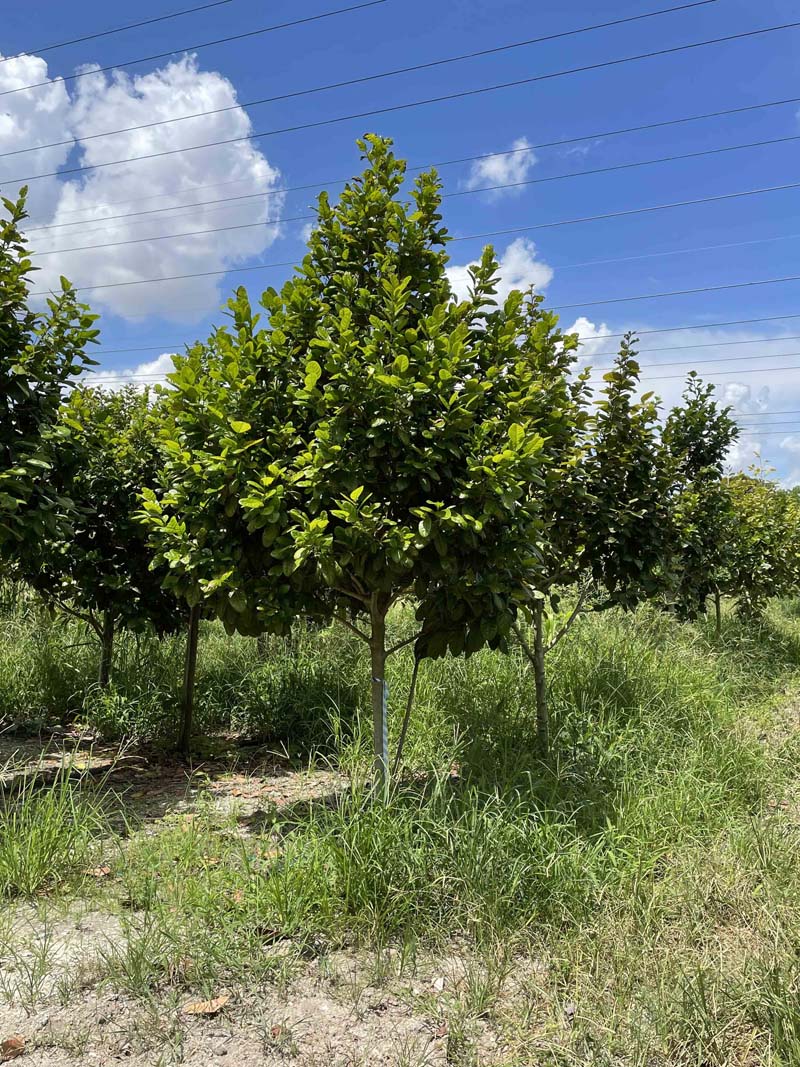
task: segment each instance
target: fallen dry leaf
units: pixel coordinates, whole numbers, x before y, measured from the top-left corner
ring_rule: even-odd
[[[104,878],[110,876],[112,872],[111,867],[107,865],[103,865],[96,867],[87,869],[84,873],[89,876],[96,878]]]
[[[21,1035],[13,1035],[0,1042],[0,1062],[6,1062],[23,1055],[26,1047],[26,1039]]]
[[[182,1011],[184,1014],[193,1015],[212,1016],[217,1014],[230,1000],[230,995],[224,994],[207,1001],[192,1002],[183,1006]]]

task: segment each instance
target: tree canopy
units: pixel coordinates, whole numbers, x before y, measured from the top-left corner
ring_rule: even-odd
[[[27,557],[29,565],[35,560],[40,540],[68,522],[70,511],[68,499],[58,497],[49,474],[59,437],[54,429],[64,390],[92,361],[85,353],[86,346],[97,338],[96,318],[78,298],[66,279],[61,278],[61,292],[47,299],[43,310],[33,309],[29,277],[34,269],[22,233],[27,189],[22,189],[16,202],[3,198],[6,217],[0,221],[0,557],[13,561]]]

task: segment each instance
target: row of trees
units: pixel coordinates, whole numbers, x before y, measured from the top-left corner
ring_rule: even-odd
[[[633,338],[627,337],[598,397],[577,365],[579,343],[533,293],[514,292],[497,304],[498,263],[490,247],[473,270],[469,298],[458,302],[448,283],[440,185],[434,171],[417,177],[407,203],[401,195],[406,169],[386,140],[371,135],[360,143],[367,167],[332,206],[323,193],[304,262],[279,293],[270,288],[256,311],[243,288],[229,301],[230,323],[176,359],[168,390],[105,392],[80,384],[95,321],[67,286],[42,314],[30,312],[22,225],[25,198],[7,207],[0,248],[0,385],[3,459],[0,463],[0,553],[50,602],[88,621],[102,641],[100,682],[107,681],[115,629],[151,625],[163,633],[189,618],[181,744],[188,746],[198,623],[204,613],[243,634],[287,633],[298,616],[346,626],[369,646],[377,779],[388,772],[386,662],[401,646],[413,644],[415,660],[521,643],[535,670],[539,740],[548,747],[545,656],[582,612],[655,600],[688,619],[729,595],[749,614],[800,583],[800,510],[794,496],[758,476],[724,477],[724,461],[738,428],[707,387],[690,374],[683,403],[662,419],[656,398],[640,394]],[[414,605],[416,626],[412,636],[390,635],[389,612],[402,599]],[[560,596],[573,598],[561,627]]]

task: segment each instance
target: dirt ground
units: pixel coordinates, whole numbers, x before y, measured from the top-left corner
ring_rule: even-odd
[[[464,974],[461,960],[431,961],[401,976],[388,953],[385,969],[376,976],[375,964],[342,952],[303,962],[285,985],[250,989],[220,989],[207,1004],[174,993],[142,1002],[104,987],[100,973],[101,952],[121,939],[120,919],[87,900],[74,902],[48,917],[46,934],[36,905],[14,907],[13,940],[31,946],[6,965],[3,988],[17,988],[19,994],[0,1001],[0,1063],[13,1061],[23,1067],[128,1064],[132,1067],[167,1067],[173,1063],[200,1067],[219,1062],[244,1067],[293,1063],[305,1067],[417,1067],[452,1063],[456,1037],[449,1031],[446,1008]],[[235,751],[191,764],[154,759],[150,753],[98,744],[91,736],[76,729],[37,739],[0,738],[0,789],[14,790],[32,775],[45,782],[67,767],[75,773],[91,773],[116,801],[115,822],[131,822],[155,834],[164,818],[192,812],[201,796],[224,812],[235,804],[242,832],[255,831],[274,810],[334,796],[346,784],[343,776],[327,770],[297,770],[278,755],[261,750]],[[479,1063],[495,1062],[495,1037],[480,1019],[472,1024],[471,1046],[483,1048]],[[50,939],[46,976],[36,974],[36,948],[45,936]]]

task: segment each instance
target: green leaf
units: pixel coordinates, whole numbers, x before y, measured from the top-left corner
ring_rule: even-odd
[[[322,368],[319,362],[315,360],[311,360],[306,364],[305,387],[308,391],[314,389],[322,374]]]

